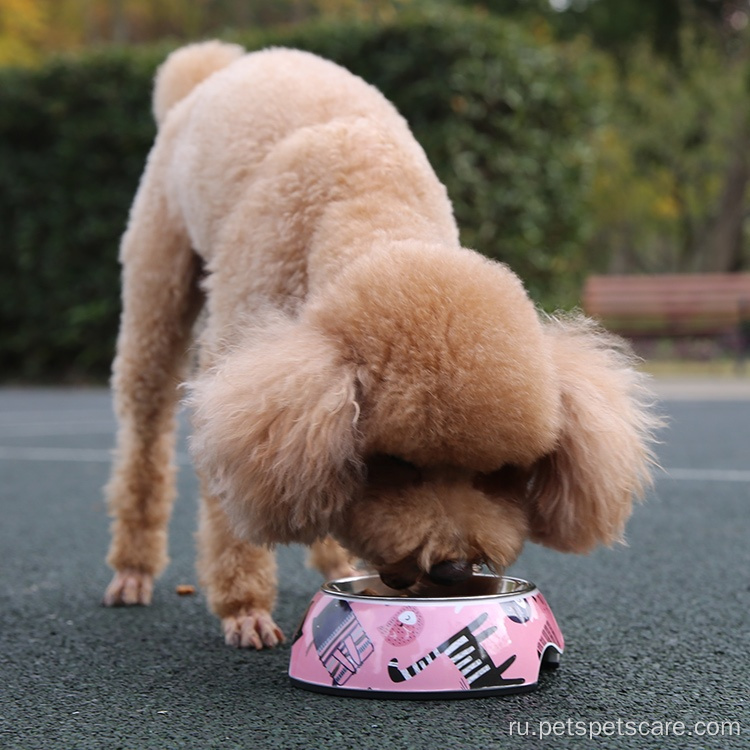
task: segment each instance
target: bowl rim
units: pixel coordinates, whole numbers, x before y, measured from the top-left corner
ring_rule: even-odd
[[[340,599],[349,600],[366,601],[372,603],[384,602],[405,604],[407,602],[411,605],[423,604],[468,603],[491,600],[508,600],[516,598],[527,597],[538,593],[538,588],[533,582],[517,577],[482,572],[473,574],[473,578],[492,578],[511,582],[518,587],[511,591],[471,596],[411,597],[405,597],[398,594],[377,596],[349,592],[331,587],[340,584],[356,582],[372,581],[380,583],[379,577],[375,574],[366,574],[330,580],[321,585],[319,591],[325,595]]]

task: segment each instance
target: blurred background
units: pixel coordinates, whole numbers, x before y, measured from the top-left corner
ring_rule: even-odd
[[[217,36],[255,49],[271,45],[299,46],[335,60],[379,87],[405,115],[453,200],[464,245],[507,263],[521,276],[534,300],[546,312],[581,307],[630,339],[650,363],[707,363],[731,370],[742,366],[750,337],[750,227],[748,207],[750,124],[750,0],[500,0],[487,2],[413,0],[0,0],[0,383],[106,383],[120,314],[117,247],[155,129],[149,108],[153,71],[170,50],[185,42]]]

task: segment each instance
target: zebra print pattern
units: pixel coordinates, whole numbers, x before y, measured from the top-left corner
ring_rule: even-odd
[[[495,686],[521,684],[524,678],[505,679],[501,674],[515,661],[516,655],[512,656],[497,668],[480,643],[497,630],[495,626],[490,627],[474,636],[474,632],[487,620],[488,613],[484,612],[468,625],[414,663],[404,668],[399,667],[398,659],[394,658],[390,660],[388,667],[389,678],[398,684],[412,678],[422,671],[441,655],[447,656],[459,670],[471,689]]]

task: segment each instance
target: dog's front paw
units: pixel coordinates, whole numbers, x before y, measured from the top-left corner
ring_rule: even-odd
[[[147,605],[151,603],[153,591],[153,576],[140,571],[127,570],[117,571],[104,593],[103,604],[108,606]]]
[[[239,648],[254,648],[259,650],[265,647],[271,648],[285,641],[285,637],[280,629],[276,624],[267,610],[251,608],[235,615],[224,617],[222,621],[226,644]]]

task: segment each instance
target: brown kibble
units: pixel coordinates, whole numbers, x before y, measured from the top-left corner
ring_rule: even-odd
[[[195,586],[187,584],[181,584],[176,586],[176,593],[181,596],[187,596],[194,595],[196,590]]]

